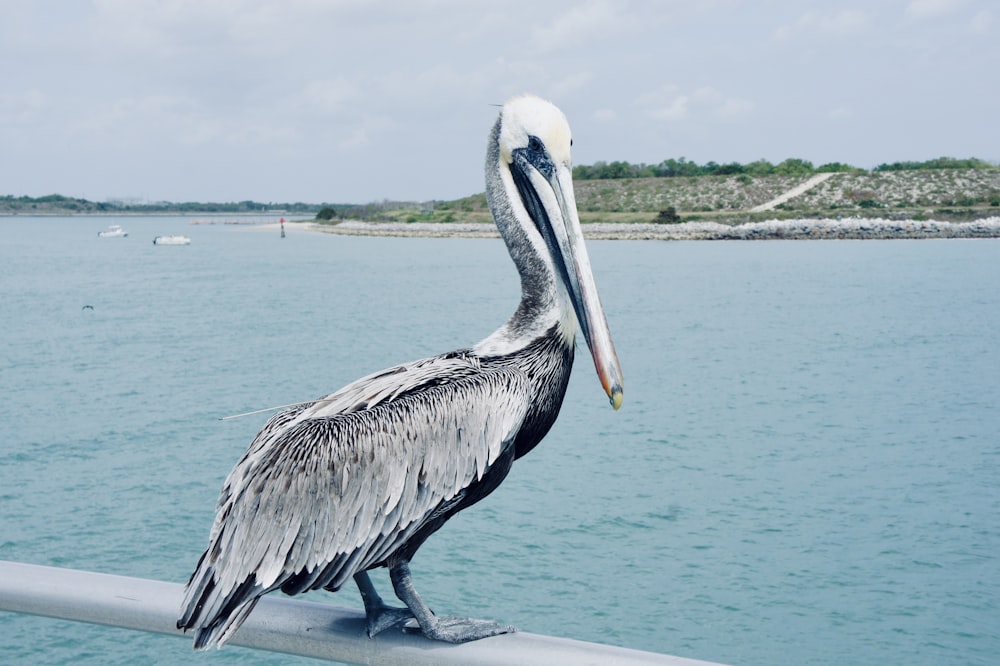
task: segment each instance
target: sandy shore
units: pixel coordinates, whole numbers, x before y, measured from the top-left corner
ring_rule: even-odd
[[[897,220],[852,218],[844,219],[825,219],[775,220],[731,226],[712,222],[689,222],[677,224],[583,224],[585,237],[592,239],[650,240],[758,240],[781,239],[908,239],[931,238],[1000,238],[1000,216],[980,220],[956,223],[932,220]],[[346,235],[424,237],[499,237],[494,225],[475,223],[371,223],[356,221],[345,221],[338,224],[297,223],[285,225],[290,231],[299,229]],[[276,229],[278,225],[262,225],[269,228]]]

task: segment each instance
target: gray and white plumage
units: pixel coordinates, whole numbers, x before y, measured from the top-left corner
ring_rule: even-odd
[[[370,635],[413,617],[428,637],[459,642],[513,630],[492,622],[435,616],[413,590],[408,563],[420,545],[452,515],[491,493],[504,478],[514,460],[531,450],[547,433],[559,411],[571,369],[578,321],[592,352],[599,376],[616,409],[621,401],[621,374],[596,293],[577,220],[569,168],[569,129],[561,112],[549,103],[527,96],[508,101],[491,133],[487,154],[487,195],[498,226],[521,276],[522,300],[511,320],[472,348],[411,362],[364,377],[328,396],[273,416],[259,433],[224,483],[207,549],[187,585],[178,628],[195,631],[195,648],[224,644],[240,626],[261,595],[277,589],[292,594],[320,588],[335,590],[354,578],[365,601]],[[365,573],[379,566],[389,567],[394,589],[407,608],[398,610],[384,605]]]

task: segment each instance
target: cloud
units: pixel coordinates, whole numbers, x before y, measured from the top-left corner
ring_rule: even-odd
[[[299,139],[296,129],[267,122],[249,114],[238,116],[219,114],[207,109],[196,100],[184,96],[148,95],[149,96],[119,98],[93,108],[70,128],[72,134],[79,138],[85,137],[90,143],[97,142],[126,147],[142,140],[145,145],[158,144],[193,147],[209,145],[238,146],[286,145]]]
[[[618,28],[629,21],[620,5],[602,0],[594,0],[565,12],[557,12],[550,23],[534,27],[532,43],[542,53],[583,48],[592,45],[597,41],[606,41]]]
[[[597,109],[593,115],[594,119],[600,122],[611,122],[617,119],[617,114],[613,109]]]
[[[48,97],[36,88],[22,93],[0,95],[0,122],[9,123],[27,121],[35,117],[48,106]]]
[[[989,10],[985,9],[976,14],[971,20],[969,24],[969,30],[974,34],[984,35],[991,33],[993,22],[993,15]]]
[[[838,12],[824,13],[810,11],[800,16],[794,24],[782,26],[776,31],[775,36],[779,39],[786,39],[797,35],[818,33],[823,35],[844,37],[857,35],[867,32],[871,26],[871,19],[868,13],[861,10],[843,10]]]
[[[855,113],[853,109],[847,106],[839,106],[832,109],[828,112],[828,116],[831,120],[838,121],[844,121],[853,119],[855,117]]]
[[[967,2],[967,0],[911,0],[905,9],[906,15],[916,19],[929,19],[936,18],[954,13],[963,7]]]
[[[346,130],[346,135],[340,138],[337,143],[338,148],[345,151],[354,151],[370,145],[375,140],[379,140],[382,136],[399,126],[390,118],[383,115],[365,115],[354,126]]]
[[[845,10],[837,13],[822,16],[819,21],[819,29],[822,33],[834,35],[856,35],[866,32],[870,26],[870,18],[866,12],[859,10]]]
[[[557,100],[564,98],[585,90],[590,86],[593,76],[587,71],[582,71],[577,73],[568,75],[554,81],[549,89],[552,97]]]
[[[90,107],[80,120],[75,129],[81,132],[91,133],[110,132],[123,132],[132,127],[145,127],[159,132],[183,124],[181,119],[189,119],[198,115],[197,103],[188,97],[156,94],[139,97],[121,97]]]
[[[755,105],[752,101],[740,98],[727,98],[719,108],[715,112],[716,116],[721,119],[737,119],[749,116],[753,112]]]
[[[645,109],[646,115],[653,119],[672,123],[686,119],[690,99],[688,95],[681,93],[679,88],[671,85],[655,91],[644,93],[636,100],[636,104]]]
[[[736,120],[750,115],[755,107],[754,102],[742,98],[726,96],[713,87],[701,87],[690,93],[683,92],[676,86],[670,85],[658,90],[642,94],[636,102],[650,118],[669,123],[677,123],[685,121],[694,116],[710,116],[720,120]]]
[[[343,139],[338,145],[341,149],[349,151],[359,149],[364,147],[370,143],[367,127],[363,126],[359,126],[354,129],[347,138]]]
[[[476,86],[475,75],[448,62],[433,62],[419,69],[403,65],[394,68],[373,85],[377,92],[376,96],[386,105],[397,105],[397,108],[436,107],[454,90],[468,90]],[[387,111],[391,110],[383,107]]]
[[[352,82],[342,76],[334,79],[315,80],[307,83],[304,88],[293,103],[300,110],[310,114],[315,114],[326,117],[342,112],[345,108],[362,100],[364,96],[359,88]]]

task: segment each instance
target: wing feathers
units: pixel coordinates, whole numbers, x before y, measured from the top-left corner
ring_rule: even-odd
[[[242,618],[259,595],[288,583],[289,592],[319,587],[338,588],[357,572],[380,563],[410,538],[441,506],[460,497],[465,487],[482,478],[506,445],[510,445],[528,407],[526,376],[509,366],[483,367],[475,356],[458,354],[429,359],[367,377],[319,402],[273,416],[225,481],[208,549],[187,587],[181,628],[215,626],[206,643],[223,642],[239,625],[223,630],[221,614]]]

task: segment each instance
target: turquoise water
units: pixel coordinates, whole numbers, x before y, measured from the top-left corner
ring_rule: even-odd
[[[1000,241],[929,241],[841,242],[593,242],[590,253],[625,372],[625,404],[618,414],[609,409],[588,359],[581,355],[560,420],[544,443],[520,462],[500,490],[432,537],[413,562],[415,582],[434,609],[513,622],[520,629],[735,664],[991,664],[1000,659],[1000,345]],[[0,219],[0,388],[6,433],[0,451],[0,558],[182,582],[205,546],[221,481],[267,416],[219,422],[221,416],[315,397],[380,367],[474,343],[503,322],[517,304],[518,284],[501,242],[495,240],[356,238],[227,226],[191,226],[176,218],[115,219],[131,233],[128,239],[97,239],[111,219]],[[0,612],[0,664],[260,664],[314,662],[232,647],[195,657],[187,640]],[[153,247],[153,235],[184,232],[194,240],[188,247]],[[358,607],[355,591],[309,596]]]

